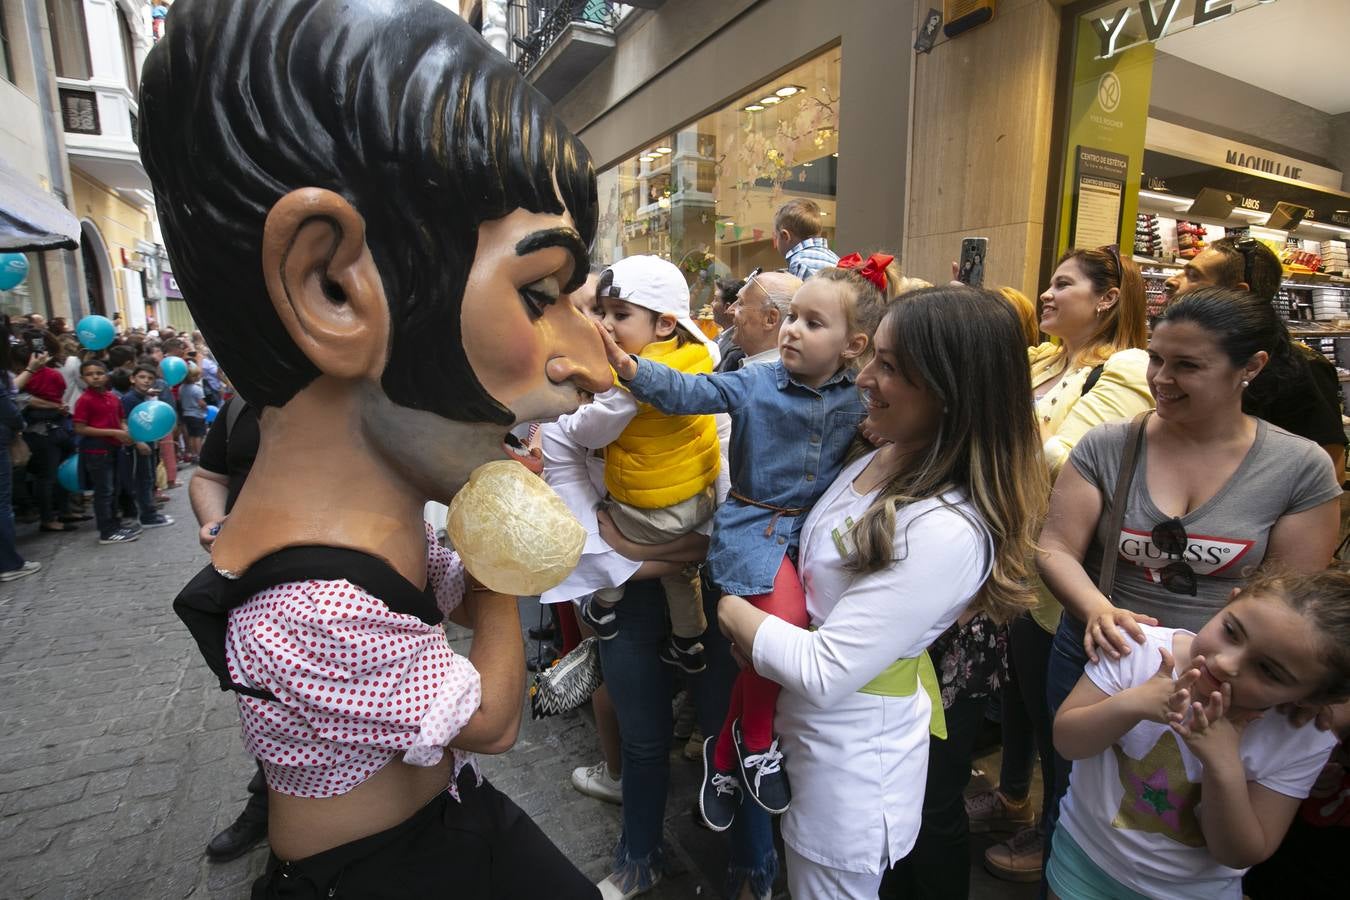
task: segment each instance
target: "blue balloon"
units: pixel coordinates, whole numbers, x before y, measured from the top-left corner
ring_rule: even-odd
[[[177,418],[173,408],[167,403],[157,400],[148,400],[135,406],[127,417],[129,434],[136,441],[147,443],[155,443],[171,433],[176,424]]]
[[[182,358],[167,356],[160,361],[160,373],[165,382],[170,386],[178,385],[186,378],[188,370],[187,364]]]
[[[219,409],[216,405],[207,405],[205,412],[205,422],[209,424],[213,423],[218,415]]]
[[[81,319],[76,326],[76,335],[81,344],[89,350],[101,350],[111,345],[116,335],[116,331],[112,321],[101,315],[90,315]]]
[[[75,454],[65,460],[58,468],[57,478],[59,483],[66,491],[74,493],[81,491],[79,468],[79,455]]]
[[[19,285],[25,280],[29,270],[29,264],[25,256],[19,253],[5,253],[0,255],[0,291],[6,291],[11,290]]]

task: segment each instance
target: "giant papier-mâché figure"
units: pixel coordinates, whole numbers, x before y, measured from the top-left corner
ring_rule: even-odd
[[[463,21],[429,0],[177,0],[145,65],[140,98],[140,143],[176,279],[201,330],[239,393],[261,411],[261,452],[203,570],[174,602],[224,687],[237,691],[247,747],[263,764],[271,794],[270,831],[273,859],[254,896],[595,896],[595,890],[525,816],[467,765],[472,752],[501,752],[513,744],[520,717],[524,667],[515,599],[482,588],[425,530],[420,515],[426,499],[449,501],[479,464],[498,458],[509,426],[563,415],[612,382],[599,337],[565,295],[584,280],[598,215],[590,156],[536,92]],[[451,652],[440,621],[449,611],[475,631],[468,657]]]

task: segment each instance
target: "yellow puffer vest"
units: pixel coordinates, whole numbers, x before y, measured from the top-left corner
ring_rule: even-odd
[[[642,509],[657,509],[671,506],[696,495],[715,482],[720,466],[719,444],[714,419],[712,415],[665,415],[647,403],[640,403],[636,414],[622,433],[606,450],[605,481],[608,492],[615,500]],[[713,368],[711,356],[701,343],[693,342],[680,347],[672,340],[650,343],[639,356],[689,374],[709,374]]]

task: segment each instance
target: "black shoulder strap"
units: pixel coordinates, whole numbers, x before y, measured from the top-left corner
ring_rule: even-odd
[[[247,406],[247,403],[237,395],[228,401],[229,408],[227,412],[225,426],[227,443],[236,422]]]
[[[267,588],[291,582],[317,580],[347,580],[381,600],[395,613],[414,615],[428,624],[439,624],[443,617],[436,602],[432,585],[419,590],[382,560],[359,551],[332,547],[303,546],[284,549],[258,560],[238,579],[227,578],[209,565],[199,572],[172,602],[175,612],[192,633],[207,664],[217,676],[222,689],[270,700],[276,699],[270,692],[238,684],[231,679],[225,652],[225,638],[229,612]]]
[[[1093,368],[1085,380],[1081,391],[1080,396],[1085,396],[1090,392],[1101,377],[1104,367],[1104,362]]]

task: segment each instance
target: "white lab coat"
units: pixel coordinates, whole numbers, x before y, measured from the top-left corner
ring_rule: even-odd
[[[784,842],[805,859],[837,870],[877,874],[911,850],[919,829],[929,746],[930,699],[922,689],[907,697],[876,696],[857,692],[896,660],[916,656],[955,621],[990,573],[990,540],[972,505],[956,494],[903,507],[897,514],[893,562],[882,571],[860,576],[846,570],[840,542],[851,551],[846,520],[858,521],[876,494],[859,495],[851,484],[872,457],[871,453],[846,467],[813,509],[803,526],[799,567],[813,631],[797,628],[778,618],[768,618],[755,635],[752,656],[757,672],[782,684],[775,724],[794,798],[781,826]]]

